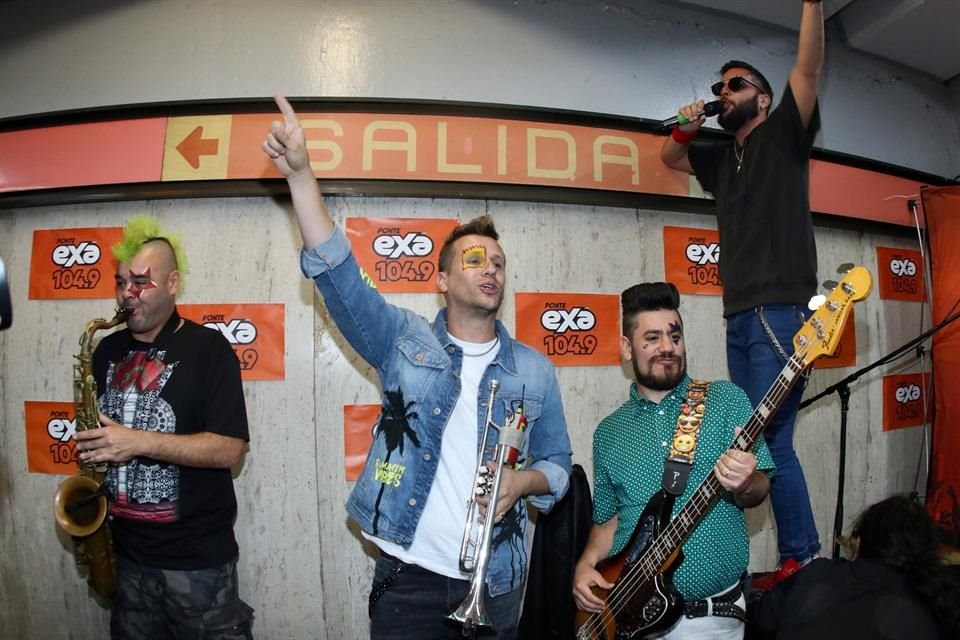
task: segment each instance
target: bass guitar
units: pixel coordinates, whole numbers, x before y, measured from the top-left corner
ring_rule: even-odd
[[[653,496],[644,509],[629,541],[621,553],[598,564],[596,569],[614,586],[608,593],[598,588],[593,591],[606,602],[602,612],[589,614],[579,610],[576,620],[578,640],[638,640],[666,631],[676,623],[683,611],[683,599],[672,583],[672,575],[682,561],[682,546],[721,495],[722,487],[711,472],[674,517],[670,518],[673,502],[663,489]],[[853,267],[793,338],[795,351],[730,447],[742,451],[749,451],[802,374],[821,356],[834,354],[853,303],[866,298],[872,287],[872,277],[865,267]]]

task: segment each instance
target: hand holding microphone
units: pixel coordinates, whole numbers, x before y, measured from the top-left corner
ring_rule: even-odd
[[[676,125],[682,126],[696,122],[697,128],[703,123],[706,117],[711,117],[720,113],[722,109],[722,102],[718,99],[705,104],[702,99],[696,102],[685,106],[680,109],[678,114],[665,120],[661,121],[660,126],[664,128]]]

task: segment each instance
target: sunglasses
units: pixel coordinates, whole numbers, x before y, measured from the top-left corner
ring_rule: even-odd
[[[732,92],[738,92],[748,85],[752,86],[765,95],[767,92],[758,85],[751,81],[741,76],[735,76],[726,81],[721,81],[714,83],[711,87],[712,94],[718,97],[721,96],[724,86],[728,86]]]

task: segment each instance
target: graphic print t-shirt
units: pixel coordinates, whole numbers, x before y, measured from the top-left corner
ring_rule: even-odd
[[[177,332],[153,345],[135,341],[126,330],[105,337],[95,351],[93,362],[101,412],[133,429],[180,434],[207,432],[248,440],[248,428],[238,360],[222,334],[187,320]],[[223,565],[238,553],[232,527],[237,508],[230,469],[199,469],[138,457],[123,465],[112,465],[106,477],[111,499],[111,527],[118,552],[154,568],[195,569]]]

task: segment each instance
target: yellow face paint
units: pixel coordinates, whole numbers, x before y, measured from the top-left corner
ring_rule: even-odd
[[[462,257],[462,268],[465,270],[475,268],[483,268],[486,263],[486,248],[481,245],[474,245],[463,250]]]

